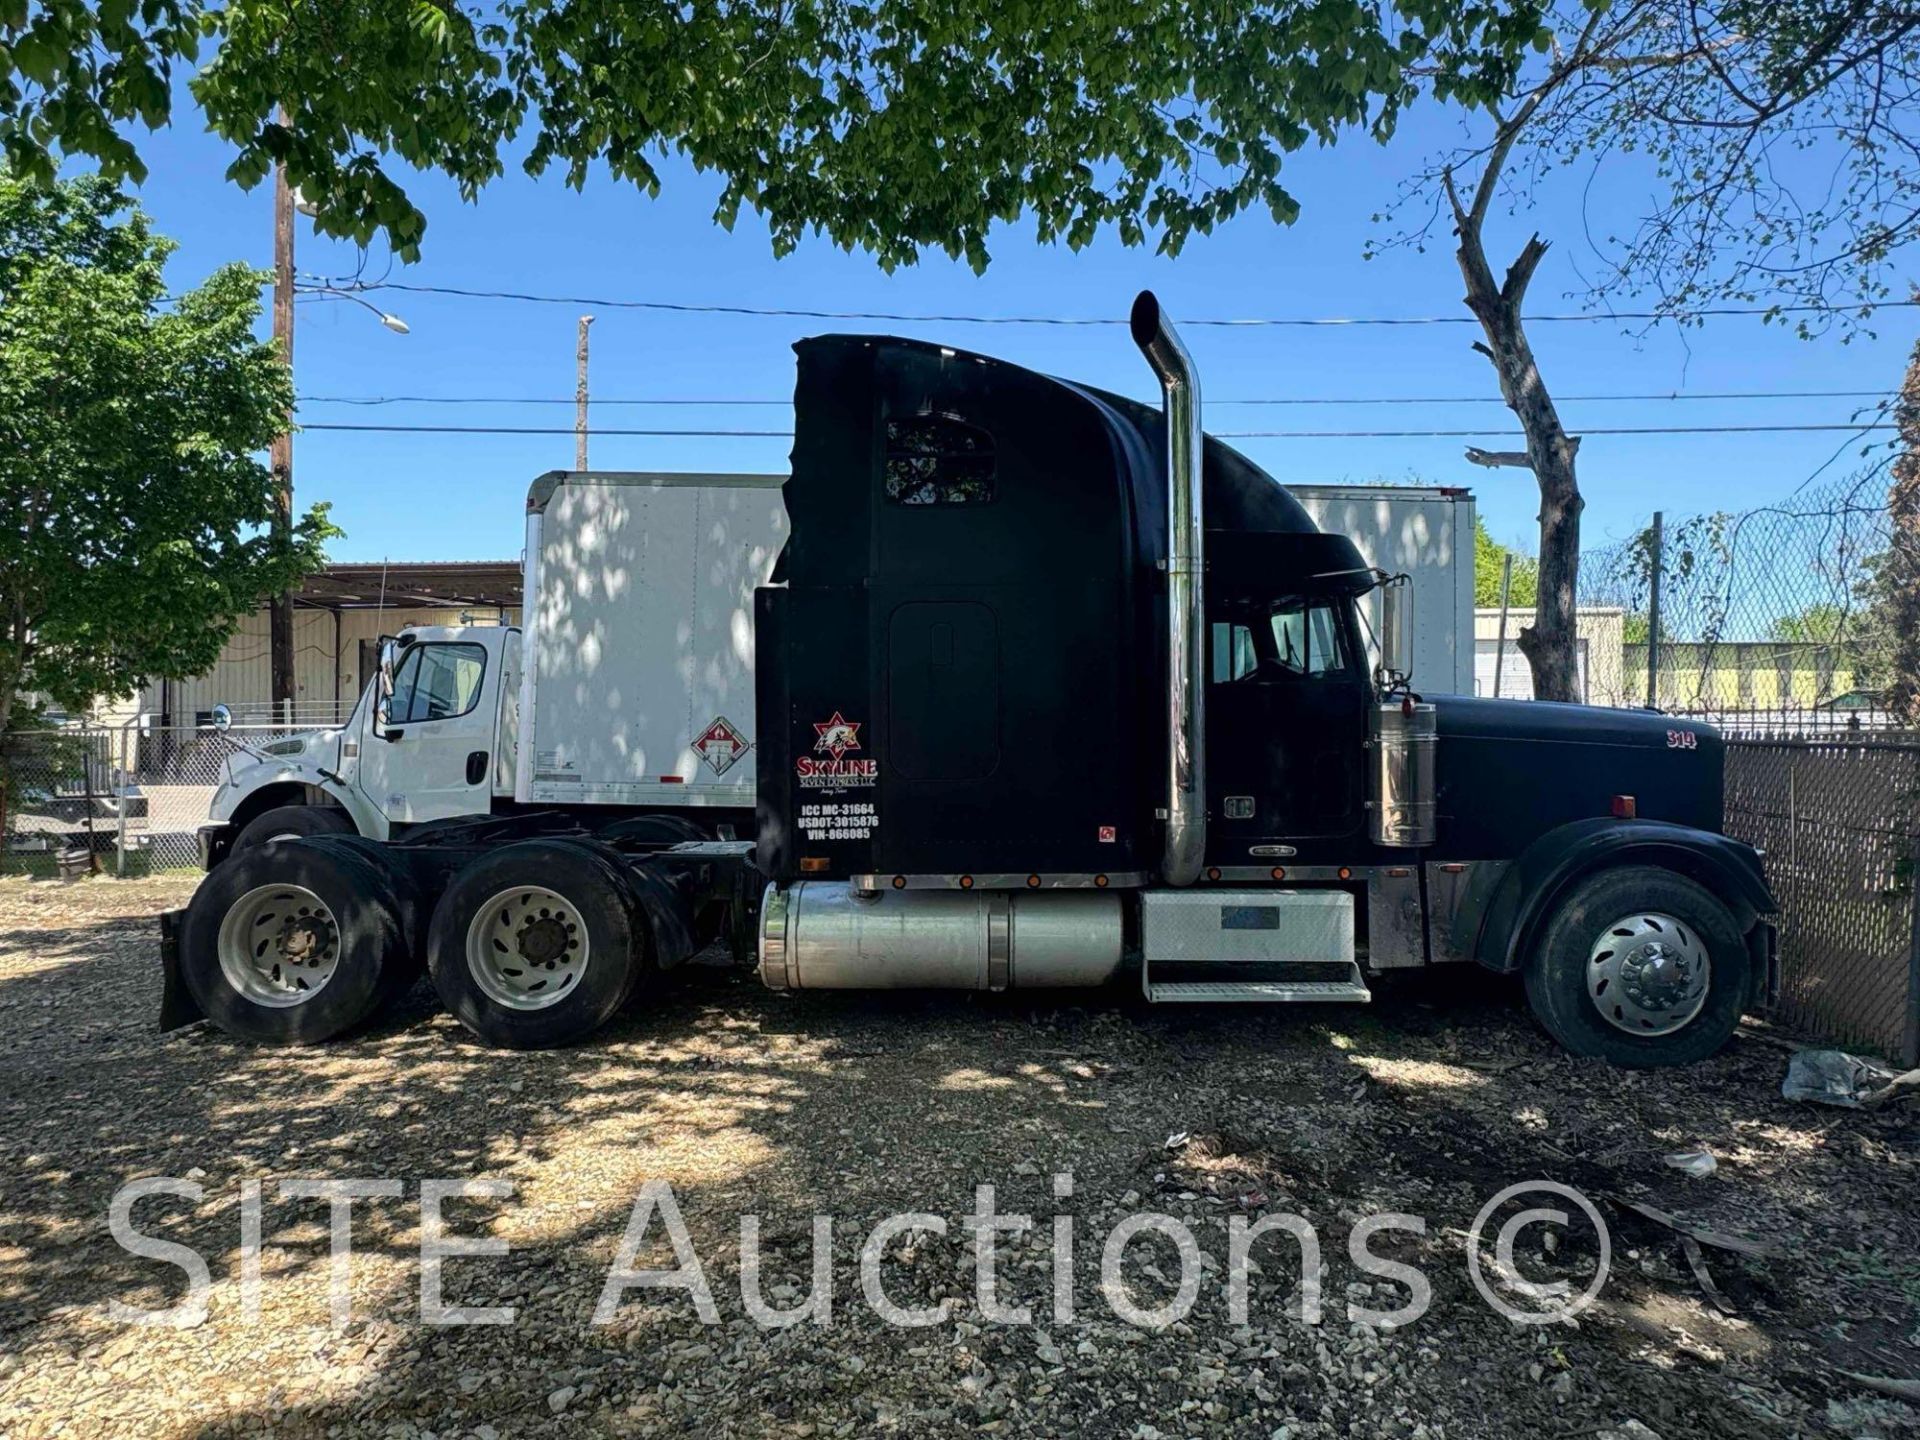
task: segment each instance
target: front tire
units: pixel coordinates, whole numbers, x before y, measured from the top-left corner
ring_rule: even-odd
[[[645,960],[646,934],[637,899],[614,864],[588,846],[561,840],[528,840],[482,855],[453,877],[433,916],[428,939],[429,968],[444,1005],[463,1025],[490,1044],[516,1049],[549,1048],[583,1040],[610,1019],[629,995]]]
[[[275,841],[322,835],[355,834],[355,826],[344,810],[332,805],[295,805],[278,807],[264,812],[242,827],[231,846],[230,857]]]
[[[361,856],[300,841],[289,841],[256,848],[225,863],[203,881],[188,906],[180,938],[181,977],[204,1014],[227,1033],[265,1044],[319,1043],[367,1020],[393,993],[393,975],[409,965],[398,900],[383,872]]]
[[[1685,876],[1658,867],[1632,866],[1606,870],[1577,882],[1558,904],[1524,973],[1528,1000],[1539,1023],[1569,1052],[1631,1069],[1692,1064],[1717,1052],[1738,1025],[1750,984],[1750,956],[1732,912],[1709,891]]]

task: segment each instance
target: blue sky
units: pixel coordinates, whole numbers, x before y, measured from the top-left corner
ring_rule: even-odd
[[[750,214],[729,235],[709,221],[715,182],[669,160],[658,200],[598,175],[583,194],[510,170],[469,206],[439,177],[419,176],[409,188],[430,219],[422,261],[390,276],[411,283],[685,302],[1000,315],[1123,316],[1137,288],[1155,287],[1174,316],[1460,314],[1461,281],[1445,244],[1361,258],[1398,181],[1447,134],[1429,117],[1383,148],[1360,136],[1292,159],[1286,172],[1304,211],[1290,229],[1248,214],[1168,260],[1105,236],[1084,252],[1039,247],[1024,224],[1000,232],[985,276],[937,255],[894,275],[818,240],[779,260]],[[1189,330],[1214,430],[1512,429],[1469,326],[1402,328]],[[331,550],[338,561],[517,557],[526,483],[540,471],[572,465],[572,437],[304,433],[296,441],[295,484],[302,504],[326,499],[346,535]],[[586,309],[594,313],[592,387],[599,397],[786,400],[792,385],[792,341],[825,330],[884,330],[927,337],[1146,397],[1151,379],[1122,329],[871,324]],[[315,298],[298,307],[295,384],[303,396],[572,396],[577,305],[542,306],[391,293],[373,297],[412,327],[399,337],[353,303]],[[1797,341],[1785,327],[1743,318],[1639,337],[1610,322],[1534,326],[1533,341],[1549,384],[1559,395],[1819,389],[1884,391],[1898,384],[1920,311],[1882,311],[1876,339]],[[1841,433],[1588,437],[1581,454],[1588,545],[1630,534],[1659,506],[1672,513],[1752,507],[1787,494],[1842,446]],[[271,262],[270,185],[245,193],[222,179],[230,155],[184,104],[172,129],[140,140],[151,171],[139,199],[180,246],[169,275],[177,287],[232,259]],[[1283,481],[1421,480],[1471,486],[1496,537],[1529,538],[1536,506],[1530,474],[1469,466],[1459,439],[1262,439],[1233,441]],[[1848,422],[1862,401],[1564,402],[1568,427]],[[1557,243],[1534,282],[1532,311],[1567,311],[1595,257],[1584,247],[1580,187],[1568,183],[1529,216],[1495,218],[1488,245],[1496,260],[1513,253],[1533,223]],[[590,458],[597,468],[784,471],[786,440],[600,436]],[[304,405],[301,421],[571,425],[569,405]],[[789,414],[778,404],[762,407],[596,407],[595,426],[786,429]],[[333,276],[360,266],[354,247],[319,237],[301,220],[297,267]],[[1220,402],[1248,398],[1481,396],[1497,403],[1235,406]],[[1635,205],[1640,178],[1618,167],[1585,199],[1596,226]],[[374,251],[366,270],[379,276],[388,258]]]

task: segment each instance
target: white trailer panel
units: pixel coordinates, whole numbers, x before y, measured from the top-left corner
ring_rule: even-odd
[[[1343,533],[1352,539],[1367,563],[1391,574],[1409,574],[1415,602],[1413,686],[1416,690],[1434,693],[1474,694],[1474,502],[1470,491],[1454,487],[1289,484],[1290,490],[1322,531]],[[1379,632],[1378,591],[1361,601],[1374,636]]]
[[[752,807],[755,793],[753,591],[765,582],[789,531],[777,476],[576,471],[539,481],[529,499],[524,611],[524,659],[515,795],[522,803]]]

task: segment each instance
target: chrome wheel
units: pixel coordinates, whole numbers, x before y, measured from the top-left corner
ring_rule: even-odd
[[[339,925],[329,907],[313,892],[297,885],[269,885],[244,892],[223,917],[217,939],[217,957],[224,978],[235,991],[255,1004],[276,1008],[298,1005],[315,996],[332,978],[338,966],[341,949]]]
[[[1591,948],[1587,976],[1588,993],[1600,1015],[1619,1030],[1642,1036],[1665,1036],[1681,1029],[1698,1016],[1709,994],[1711,963],[1706,947],[1692,927],[1665,913],[1636,912],[1605,928]]]
[[[528,1011],[543,1009],[563,999],[577,984],[589,963],[589,942],[585,924],[575,906],[562,895],[545,887],[527,886],[501,891],[477,910],[467,933],[466,958],[472,979],[489,999],[511,1010]]]

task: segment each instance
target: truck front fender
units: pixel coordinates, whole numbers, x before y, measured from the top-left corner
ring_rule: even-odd
[[[1663,822],[1596,818],[1569,823],[1541,835],[1517,858],[1491,892],[1478,919],[1473,958],[1485,967],[1505,974],[1520,970],[1564,893],[1577,881],[1597,870],[1625,864],[1656,865],[1685,875],[1708,889],[1730,908],[1744,933],[1778,908],[1753,847],[1719,833]]]

